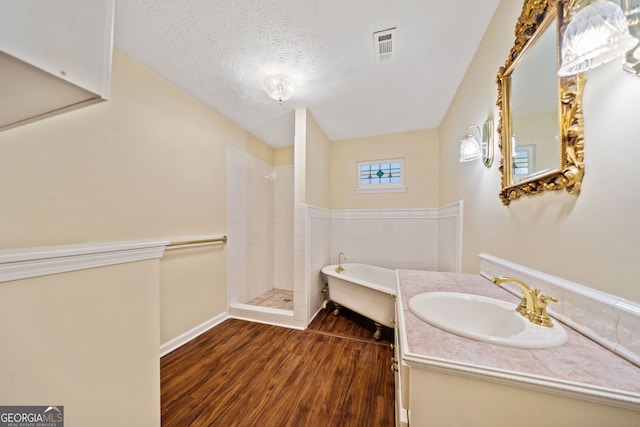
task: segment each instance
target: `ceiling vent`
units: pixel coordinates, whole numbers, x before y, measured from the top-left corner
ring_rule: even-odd
[[[396,34],[397,30],[395,27],[389,29],[380,31],[373,33],[374,50],[376,59],[379,63],[380,62],[391,59],[395,48],[396,38]]]

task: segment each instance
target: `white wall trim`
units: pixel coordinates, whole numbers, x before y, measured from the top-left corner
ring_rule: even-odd
[[[450,217],[457,218],[461,216],[463,211],[462,206],[463,208],[463,202],[462,200],[455,202],[450,204],[443,206],[438,209],[438,218],[446,218]]]
[[[99,243],[13,249],[0,250],[0,283],[15,280],[112,265],[130,262],[161,258],[169,241],[162,241],[146,241]]]
[[[455,272],[462,273],[463,243],[463,229],[464,201],[461,200],[444,206],[438,209],[438,219],[448,218],[452,218],[456,220],[456,259],[455,264],[456,268]]]
[[[337,219],[437,219],[438,215],[438,209],[425,208],[421,209],[417,208],[413,209],[407,209],[402,208],[398,209],[369,209],[347,210],[332,210],[332,218]]]
[[[311,205],[305,205],[307,209],[308,213],[307,212],[308,217],[314,218],[331,219],[332,215],[332,211],[329,209],[324,208]]]
[[[171,352],[221,323],[229,317],[226,311],[206,321],[170,340],[160,346],[160,358]]]
[[[549,304],[548,311],[554,317],[615,353],[640,367],[640,304],[633,302],[562,279],[518,264],[486,254],[480,254],[480,274],[488,279],[503,275],[514,277],[524,281],[533,288],[540,288],[543,293],[556,297],[560,301],[556,304]],[[520,288],[506,282],[503,287],[518,296],[522,295]]]
[[[355,189],[355,193],[359,194],[374,193],[379,193],[402,192],[406,192],[408,187],[402,186],[399,187],[376,188],[357,188]]]
[[[324,299],[322,292],[323,284],[320,271],[323,266],[331,262],[332,253],[331,249],[332,241],[332,211],[326,208],[310,205],[306,205],[305,248],[305,289],[307,305],[306,310],[306,325],[310,324],[317,310],[321,307]]]

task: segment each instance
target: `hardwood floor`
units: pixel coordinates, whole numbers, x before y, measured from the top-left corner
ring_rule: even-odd
[[[334,306],[330,305],[327,309],[321,311],[313,320],[308,329],[353,339],[360,339],[368,341],[375,342],[373,335],[377,329],[373,321],[350,310],[341,306],[339,316],[332,315]],[[380,343],[392,344],[394,341],[394,332],[392,328],[383,327]]]
[[[331,317],[329,310],[323,310],[308,329],[303,331],[232,319],[226,321],[161,359],[161,391],[162,423],[163,427],[182,426],[374,426],[394,426],[394,380],[390,365],[393,352],[388,342],[373,342],[371,328],[354,313],[347,313],[337,318]]]

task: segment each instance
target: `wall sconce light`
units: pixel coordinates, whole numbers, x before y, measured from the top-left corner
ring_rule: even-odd
[[[583,7],[573,16],[564,33],[562,41],[561,58],[562,64],[558,72],[559,77],[565,77],[590,70],[624,54],[638,44],[638,40],[630,34],[627,20],[621,6],[606,0],[599,0],[589,4],[582,2]]]
[[[467,162],[476,160],[482,158],[482,150],[479,142],[469,131],[474,128],[475,128],[481,136],[481,132],[478,126],[472,125],[465,130],[465,133],[460,145],[460,162]]]
[[[482,131],[478,126],[472,125],[467,127],[463,138],[460,143],[460,162],[468,162],[480,159],[482,159],[483,164],[488,168],[492,165],[493,159],[493,150],[492,137],[493,131],[491,118],[484,123]],[[482,142],[478,141],[469,130],[476,129]]]
[[[282,102],[290,99],[294,94],[297,88],[295,80],[289,76],[284,74],[273,74],[265,77],[263,81],[263,88],[270,97],[282,104]]]

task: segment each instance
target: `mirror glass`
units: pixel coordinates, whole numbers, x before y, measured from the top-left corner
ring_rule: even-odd
[[[586,78],[583,74],[562,78],[557,77],[561,36],[568,22],[565,18],[573,8],[575,0],[525,0],[522,12],[515,29],[515,41],[504,66],[499,68],[497,77],[499,117],[498,132],[500,137],[502,188],[499,196],[505,206],[519,197],[534,195],[543,191],[564,190],[571,194],[579,194],[584,171],[583,154],[584,150],[582,100],[582,95]]]
[[[511,135],[513,165],[512,170],[512,182],[516,183],[560,168],[559,148],[558,97],[557,74],[556,29],[555,20],[544,28],[540,37],[536,39],[511,75]]]

